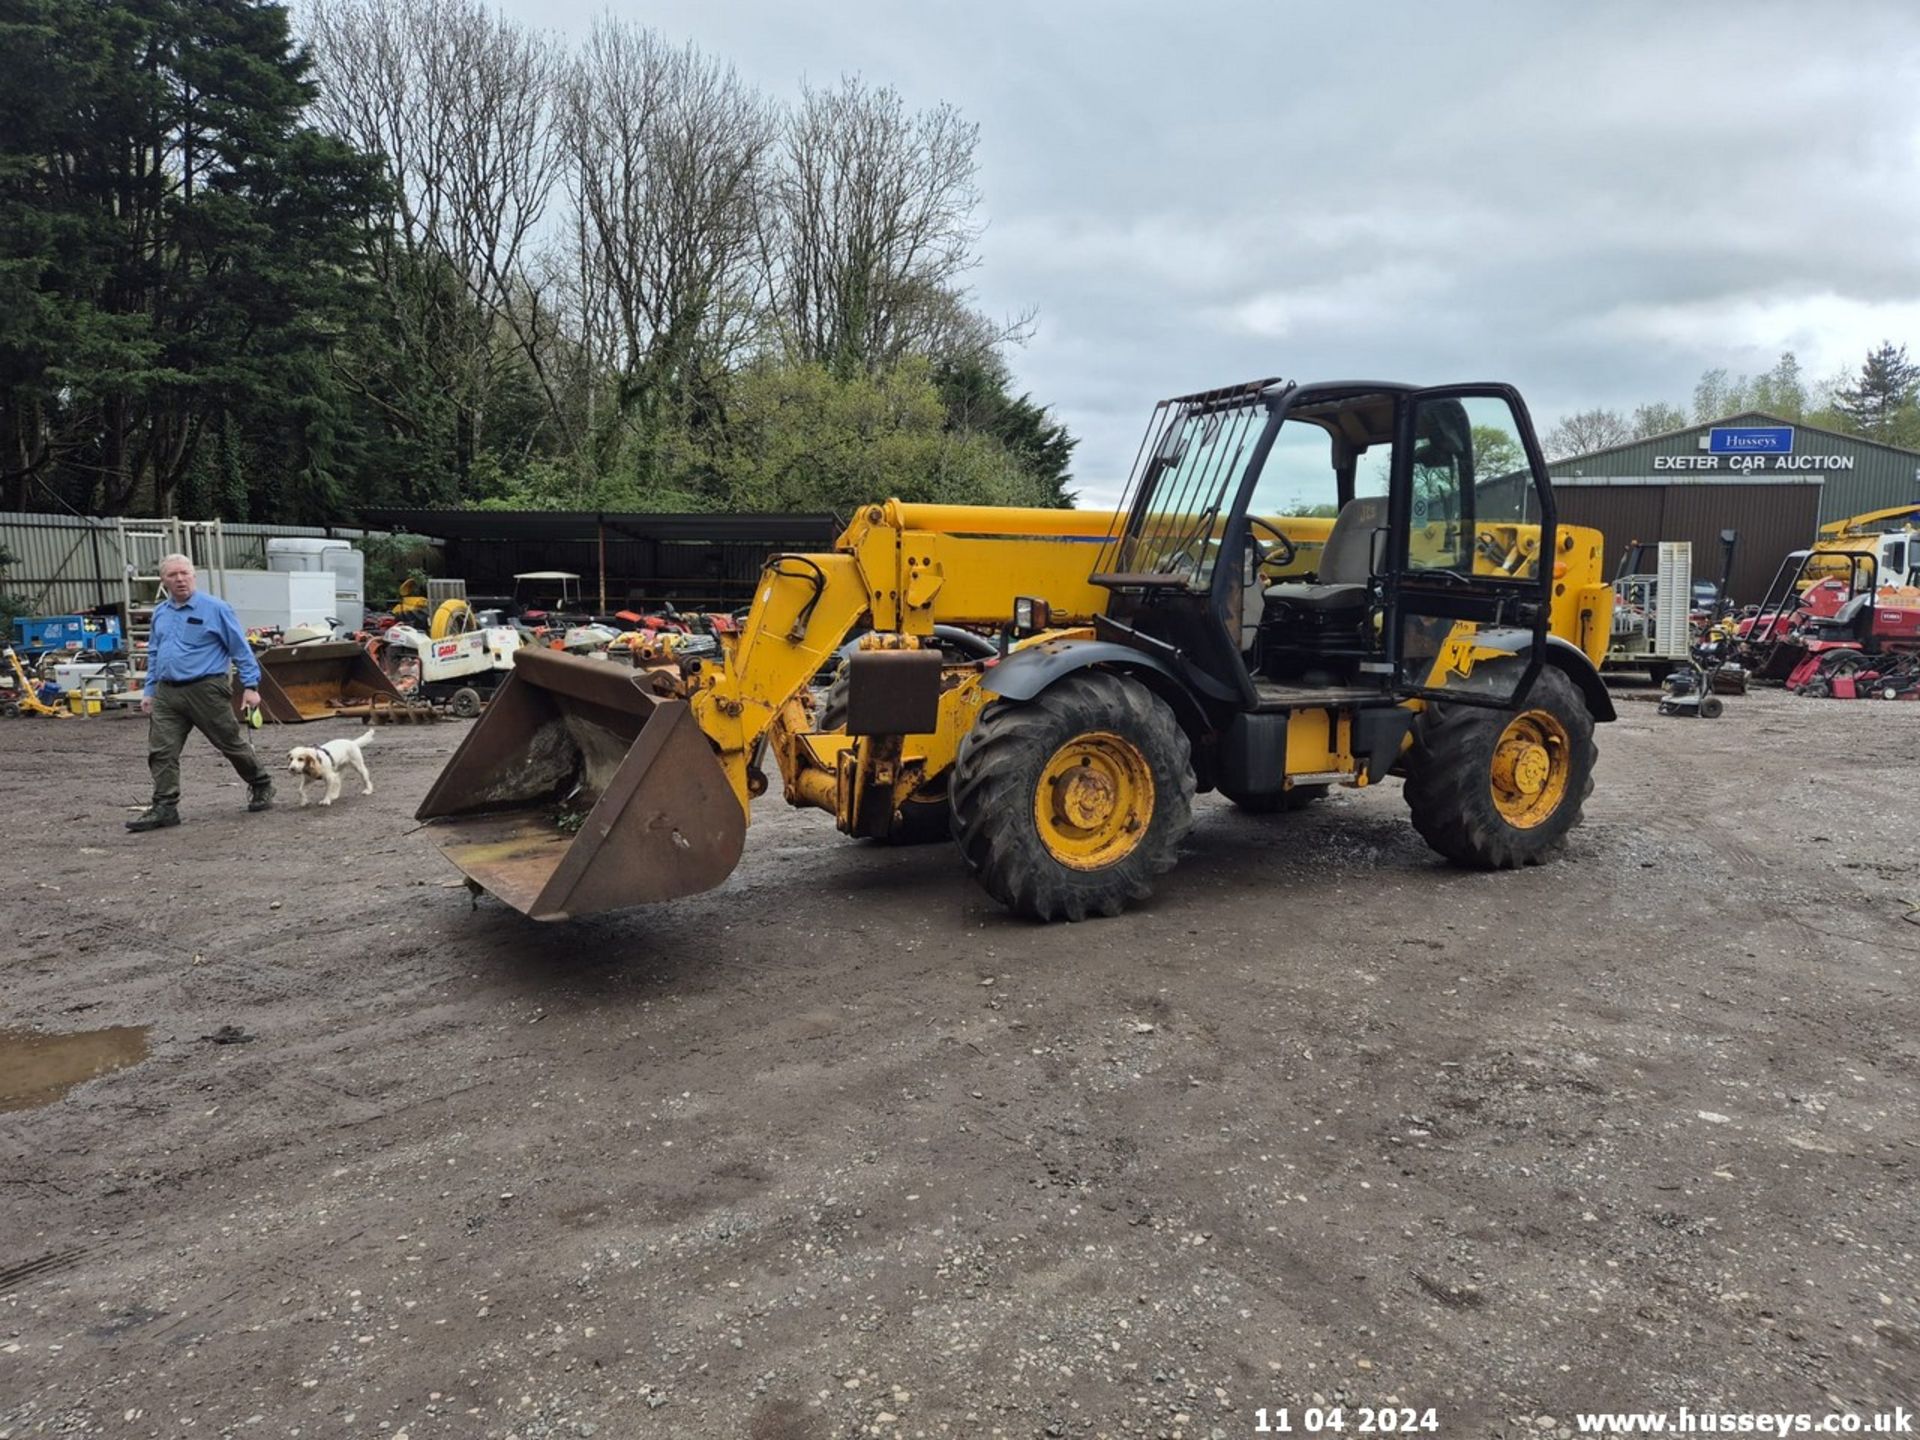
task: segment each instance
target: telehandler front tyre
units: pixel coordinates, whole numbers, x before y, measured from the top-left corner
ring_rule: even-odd
[[[1507,869],[1542,863],[1579,821],[1584,801],[1591,792],[1596,755],[1593,720],[1578,689],[1562,670],[1544,667],[1524,705],[1517,712],[1432,702],[1416,720],[1405,790],[1415,828],[1435,851],[1456,864],[1476,869]]]
[[[1018,915],[1045,922],[1115,915],[1151,894],[1155,877],[1171,868],[1190,825],[1195,784],[1188,738],[1167,704],[1138,682],[1111,672],[1083,671],[1063,678],[1030,701],[992,701],[961,744],[950,782],[952,834],[970,871],[985,889]]]

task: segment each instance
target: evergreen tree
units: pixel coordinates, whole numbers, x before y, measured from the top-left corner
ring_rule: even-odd
[[[1078,441],[1028,395],[1012,396],[1008,388],[1010,376],[1005,366],[989,353],[946,361],[936,368],[934,379],[947,410],[949,430],[990,436],[1004,445],[1014,461],[1054,498],[1047,503],[1068,506],[1074,497],[1067,487],[1072,450]]]
[[[974,312],[958,280],[976,261],[975,129],[947,105],[919,114],[855,81],[804,97],[785,117],[716,62],[610,26],[577,63],[473,0],[332,0],[302,10],[327,65],[316,72],[289,30],[289,0],[0,0],[0,507],[205,515],[269,522],[335,521],[380,504],[606,505],[677,509],[845,505],[890,495],[952,501],[1067,505],[1072,436],[1028,395],[1015,395],[1001,354],[1028,322],[995,328]]]
[[[1833,407],[1855,433],[1891,444],[1908,428],[1903,421],[1915,403],[1916,393],[1920,391],[1920,367],[1909,360],[1905,348],[1888,341],[1868,354],[1854,383],[1838,389],[1833,398]]]
[[[332,509],[345,400],[329,381],[325,355],[356,306],[360,232],[352,222],[379,194],[374,161],[299,123],[312,96],[306,56],[292,45],[286,6],[250,0],[14,0],[0,26],[0,499],[18,508],[32,491],[89,511],[166,510],[199,461],[202,444],[232,424],[270,463],[253,483],[288,482],[294,513]]]

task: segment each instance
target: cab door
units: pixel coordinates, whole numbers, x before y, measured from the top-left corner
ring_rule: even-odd
[[[1506,385],[1474,385],[1412,391],[1403,399],[1394,449],[1384,570],[1387,580],[1383,624],[1397,692],[1505,709],[1526,695],[1544,661],[1554,580],[1555,513],[1552,492],[1529,416],[1517,392]]]
[[[1906,535],[1896,534],[1882,539],[1882,552],[1875,582],[1877,586],[1906,586],[1914,583],[1916,577],[1909,574],[1909,565],[1920,571],[1920,553],[1909,552],[1920,552],[1920,545],[1910,546]]]

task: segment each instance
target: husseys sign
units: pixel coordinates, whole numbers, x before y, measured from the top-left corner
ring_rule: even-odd
[[[1795,453],[1795,432],[1792,426],[1748,427],[1713,427],[1698,440],[1699,449],[1707,453],[1654,456],[1653,467],[1656,471],[1718,471],[1733,473],[1817,471],[1822,473],[1853,470],[1855,457],[1848,455]]]

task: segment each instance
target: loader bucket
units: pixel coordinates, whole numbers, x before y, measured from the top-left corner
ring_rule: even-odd
[[[428,792],[415,817],[432,824],[443,852],[475,884],[535,920],[554,920],[699,893],[720,884],[737,864],[744,844],[746,813],[687,702],[657,698],[643,689],[645,673],[558,652],[523,648],[511,673]]]
[[[404,707],[409,703],[389,678],[359,645],[349,641],[273,647],[259,653],[261,709],[266,719],[277,723],[292,724],[333,717],[342,706],[386,704]]]

